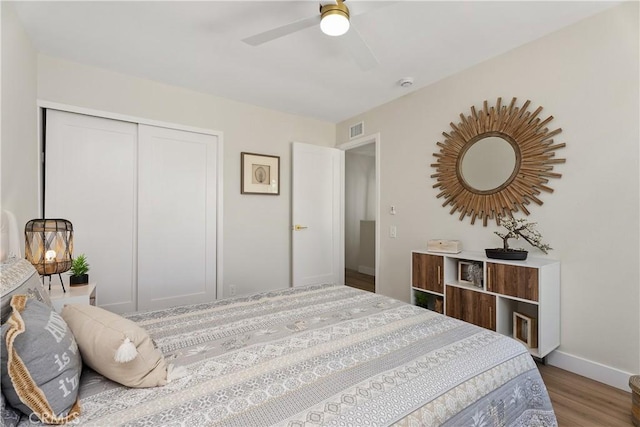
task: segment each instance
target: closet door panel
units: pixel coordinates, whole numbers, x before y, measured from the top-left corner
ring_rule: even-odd
[[[134,311],[136,307],[135,278],[135,209],[137,124],[53,110],[47,110],[46,119],[45,216],[49,218],[64,218],[70,220],[74,227],[74,256],[85,253],[90,265],[89,277],[91,282],[97,282],[97,305],[116,312]]]
[[[143,125],[139,125],[138,178],[138,309],[145,310],[214,300],[216,288],[216,195],[217,138],[214,136]]]

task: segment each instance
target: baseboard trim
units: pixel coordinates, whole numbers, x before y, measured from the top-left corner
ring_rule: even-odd
[[[366,266],[359,266],[358,268],[358,272],[372,276],[375,276],[375,268],[373,268]]]
[[[572,372],[625,391],[630,392],[629,381],[630,376],[635,375],[600,363],[591,361],[580,357],[559,351],[554,351],[546,357],[547,364]]]

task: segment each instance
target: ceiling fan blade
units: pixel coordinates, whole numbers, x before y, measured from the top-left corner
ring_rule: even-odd
[[[308,28],[318,24],[321,16],[317,15],[311,17],[296,21],[249,37],[242,40],[244,42],[252,46],[257,46],[295,32]]]
[[[358,31],[352,26],[349,30],[343,37],[346,45],[349,50],[352,57],[360,68],[364,71],[367,71],[376,67],[379,63],[377,59]]]

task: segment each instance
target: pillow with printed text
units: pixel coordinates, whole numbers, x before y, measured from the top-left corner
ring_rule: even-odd
[[[60,424],[77,418],[81,412],[77,400],[82,361],[74,336],[62,317],[47,305],[24,295],[14,295],[11,299],[12,314],[2,326],[1,367],[2,392],[10,405],[24,413],[32,420],[36,417],[42,422],[50,424]]]

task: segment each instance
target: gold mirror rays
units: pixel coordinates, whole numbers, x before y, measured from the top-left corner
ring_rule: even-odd
[[[529,99],[520,107],[516,107],[516,98],[507,106],[502,106],[502,99],[498,98],[495,107],[489,107],[486,99],[480,112],[472,105],[470,115],[459,114],[461,120],[458,124],[450,123],[452,129],[449,133],[443,132],[444,142],[437,142],[440,151],[433,154],[437,162],[430,165],[436,169],[436,174],[431,175],[437,182],[432,186],[441,190],[437,198],[444,197],[443,207],[451,206],[450,214],[458,213],[461,221],[468,215],[473,225],[480,218],[486,227],[489,219],[498,219],[498,216],[511,216],[514,211],[530,215],[526,206],[532,201],[540,206],[544,203],[538,198],[542,191],[550,193],[554,190],[547,185],[550,178],[560,178],[561,174],[552,171],[555,164],[565,163],[566,159],[555,158],[555,150],[565,147],[565,143],[555,144],[553,138],[561,132],[561,128],[551,131],[545,126],[552,120],[553,115],[543,120],[538,117],[543,107],[539,107],[533,112],[527,111],[530,104]],[[513,174],[501,185],[491,191],[479,191],[466,183],[462,175],[462,159],[467,151],[474,143],[488,137],[500,137],[512,145],[516,153],[516,164]]]

